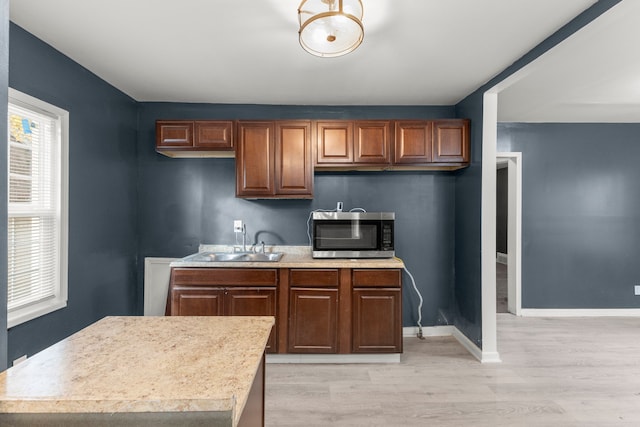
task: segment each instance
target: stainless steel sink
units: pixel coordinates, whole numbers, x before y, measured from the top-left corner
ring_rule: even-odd
[[[220,252],[201,252],[199,253],[193,254],[183,258],[182,261],[189,262],[277,262],[282,258],[283,254],[282,252],[265,253],[241,252],[236,253]]]

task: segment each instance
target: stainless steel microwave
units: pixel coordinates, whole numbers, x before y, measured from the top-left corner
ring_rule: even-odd
[[[395,256],[394,245],[394,229],[395,213],[389,212],[312,212],[312,228],[313,232],[312,247],[312,258],[391,258]]]

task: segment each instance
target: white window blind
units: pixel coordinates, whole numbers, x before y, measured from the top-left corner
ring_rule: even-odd
[[[12,97],[13,90],[10,94],[8,109],[8,184],[8,301],[9,327],[66,305],[66,242],[63,211],[63,175],[62,171],[63,117],[53,112]]]

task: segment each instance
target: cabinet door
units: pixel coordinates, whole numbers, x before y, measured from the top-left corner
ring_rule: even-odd
[[[291,288],[289,295],[289,314],[288,353],[337,353],[338,348],[338,288]]]
[[[191,316],[214,316],[223,315],[223,300],[224,290],[217,287],[211,287],[200,286],[196,287],[174,287],[171,291],[171,308],[170,315]]]
[[[417,164],[430,163],[432,160],[432,122],[428,121],[398,121],[395,125],[395,135],[394,164]]]
[[[236,149],[236,196],[243,197],[273,196],[275,192],[274,185],[274,122],[238,122],[238,143]]]
[[[311,127],[310,121],[278,121],[275,125],[276,132],[275,145],[275,194],[296,196],[309,198],[313,196],[313,167],[312,160]]]
[[[352,274],[352,325],[353,329],[352,342],[352,353],[393,353],[402,352],[402,280],[401,269],[353,269]]]
[[[390,150],[390,121],[357,121],[355,124],[354,149],[354,163],[361,164],[390,164],[391,159]]]
[[[402,351],[401,300],[401,288],[353,288],[352,311],[353,338],[352,353],[396,353]]]
[[[194,141],[193,135],[194,131],[194,123],[191,121],[156,121],[156,148],[189,148],[193,147]]]
[[[353,122],[349,121],[318,121],[316,124],[317,150],[316,165],[347,164],[353,163]]]
[[[469,120],[463,119],[454,119],[450,120],[439,120],[434,122],[433,129],[433,162],[440,163],[462,163],[469,162]]]
[[[228,316],[276,316],[276,305],[277,301],[276,294],[276,288],[244,287],[230,287],[225,290],[224,305],[224,314]],[[275,352],[277,339],[276,328],[274,327],[269,338],[266,349],[270,353]]]
[[[223,151],[228,150],[233,150],[233,121],[195,121],[195,131],[194,146],[198,148],[214,149]]]

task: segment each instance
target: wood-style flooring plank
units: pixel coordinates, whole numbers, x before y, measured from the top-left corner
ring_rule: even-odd
[[[506,314],[498,314],[498,349],[503,362],[496,364],[480,364],[452,337],[405,338],[401,362],[397,364],[349,364],[327,365],[299,364],[268,364],[266,370],[265,426],[269,427],[362,426],[560,426],[577,427],[640,426],[640,318],[521,318]]]

